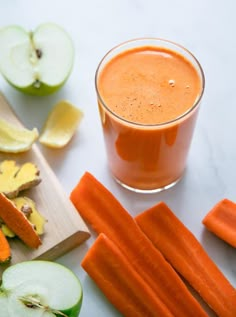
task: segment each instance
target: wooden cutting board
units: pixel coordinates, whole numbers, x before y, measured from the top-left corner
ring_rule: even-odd
[[[34,144],[31,150],[20,154],[9,154],[0,152],[0,161],[6,160],[14,160],[20,165],[29,161],[36,164],[40,171],[41,183],[35,187],[28,190],[22,194],[34,200],[39,211],[47,220],[45,227],[45,232],[42,237],[42,244],[36,251],[29,248],[17,238],[9,239],[12,252],[12,259],[10,265],[23,261],[28,260],[36,259],[53,260],[79,245],[91,236],[85,224],[71,202],[69,198],[64,192],[57,178],[44,158],[36,144]],[[23,126],[2,94],[0,94],[0,117],[19,126]],[[6,266],[8,265],[0,265],[0,277]]]

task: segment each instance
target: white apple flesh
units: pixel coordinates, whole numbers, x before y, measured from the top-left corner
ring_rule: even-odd
[[[83,296],[81,284],[74,273],[62,265],[53,262],[43,261],[27,261],[11,266],[4,271],[2,278],[2,284],[0,288],[0,317],[51,317],[59,316],[78,317],[80,310]]]
[[[6,294],[0,293],[0,317],[6,317],[10,316],[8,314],[8,298],[4,295]]]
[[[54,92],[60,88],[65,83],[71,72],[74,60],[74,47],[71,39],[65,30],[55,24],[48,23],[40,25],[34,32],[28,32],[18,26],[10,26],[0,29],[0,70],[2,74],[11,85],[23,92],[35,95],[46,95]]]

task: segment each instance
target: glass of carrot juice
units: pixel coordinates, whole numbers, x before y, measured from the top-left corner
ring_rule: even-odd
[[[142,38],[125,42],[112,49],[103,57],[96,71],[95,83],[109,166],[112,175],[116,181],[126,188],[139,192],[157,192],[172,187],[180,180],[185,170],[187,158],[204,89],[204,74],[201,66],[198,61],[187,49],[173,42],[161,39],[149,38]]]

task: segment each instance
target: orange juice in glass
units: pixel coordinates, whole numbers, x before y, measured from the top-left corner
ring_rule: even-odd
[[[204,73],[197,59],[185,48],[172,42],[160,39],[150,39],[146,38],[129,41],[117,46],[107,53],[98,66],[95,81],[99,108],[110,171],[114,178],[124,187],[139,192],[157,192],[175,185],[181,178],[186,166],[186,162],[194,130],[200,103],[204,90]]]

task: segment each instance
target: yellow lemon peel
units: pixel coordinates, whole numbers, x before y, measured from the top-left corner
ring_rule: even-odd
[[[19,127],[3,119],[0,119],[0,152],[15,153],[24,152],[30,149],[32,145],[36,140],[38,137],[38,131],[35,127],[31,130],[21,127]]]
[[[83,112],[79,109],[74,106],[70,103],[68,101],[62,100],[54,106],[48,116],[42,132],[39,139],[39,142],[46,146],[54,148],[59,148],[63,147],[70,141],[76,130],[83,116]]]

